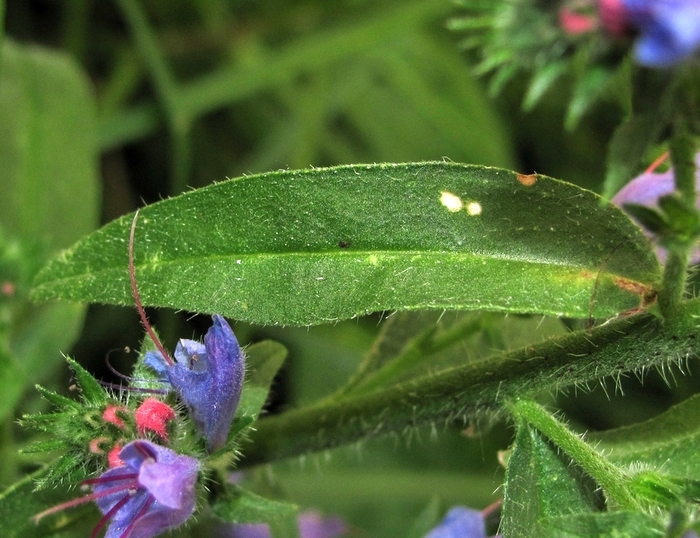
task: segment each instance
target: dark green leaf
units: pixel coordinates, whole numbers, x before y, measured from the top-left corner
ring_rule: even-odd
[[[630,203],[628,204],[624,204],[624,209],[642,225],[646,229],[655,234],[662,234],[668,232],[670,226],[663,214],[657,210],[644,205]]]
[[[294,504],[262,497],[242,488],[232,485],[225,493],[216,498],[212,506],[213,512],[218,518],[224,521],[234,523],[273,523],[283,519],[296,512],[297,508]]]
[[[593,493],[595,486],[581,474],[580,470],[576,467],[552,445],[543,439],[539,432],[526,423],[520,423],[518,427],[514,448],[508,462],[505,486],[502,526],[504,536],[527,537],[533,536],[541,521],[547,518],[570,514],[596,511]]]
[[[35,388],[42,396],[45,399],[58,408],[58,410],[80,409],[80,404],[76,401],[58,394],[55,392],[48,390],[38,384]]]
[[[524,176],[498,169],[447,163],[349,166],[246,177],[214,185],[144,208],[136,232],[136,268],[144,303],[204,312],[218,312],[230,317],[259,323],[316,324],[387,309],[408,310],[423,308],[486,309],[516,312],[536,312],[575,317],[606,316],[639,306],[641,289],[648,289],[658,278],[659,265],[644,236],[617,208],[602,205],[593,193],[544,176]],[[48,266],[36,280],[35,297],[132,304],[128,281],[126,240],[132,217],[127,215],[85,239]]]
[[[700,395],[695,395],[658,416],[641,423],[600,433],[590,435],[591,442],[597,443],[597,447],[606,453],[609,460],[620,465],[635,465],[641,463],[646,467],[652,467],[673,478],[700,480],[700,405]]]

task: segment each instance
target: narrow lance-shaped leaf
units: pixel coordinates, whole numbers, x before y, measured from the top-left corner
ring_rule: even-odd
[[[215,313],[250,322],[301,325],[323,323],[382,310],[443,309],[486,309],[513,312],[535,312],[574,317],[607,316],[638,306],[658,277],[659,266],[643,234],[616,207],[602,206],[594,193],[544,176],[524,176],[500,169],[447,163],[348,166],[302,171],[286,171],[234,179],[143,208],[136,235],[136,269],[144,304]],[[115,221],[83,240],[46,267],[35,282],[34,296],[131,305],[127,271],[127,239],[131,215]]]

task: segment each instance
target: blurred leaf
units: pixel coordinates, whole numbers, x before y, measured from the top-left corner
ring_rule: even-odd
[[[598,449],[605,452],[609,460],[619,465],[636,465],[640,463],[647,467],[652,467],[671,477],[700,480],[700,404],[700,395],[694,395],[678,405],[672,407],[667,411],[645,422],[589,435],[590,442],[595,443]]]
[[[646,152],[667,125],[660,121],[657,113],[646,113],[632,116],[617,127],[608,149],[607,170],[603,188],[603,197],[610,200],[640,169],[642,160]]]
[[[437,498],[433,498],[429,504],[417,515],[406,536],[406,538],[423,538],[440,522],[442,509],[441,504]]]
[[[245,383],[238,409],[237,414],[257,417],[266,401],[272,382],[287,356],[287,349],[279,343],[270,340],[266,340],[252,345],[245,349],[246,361],[246,374]]]
[[[21,259],[7,261],[15,266],[5,268],[12,276],[16,291],[10,315],[9,347],[15,362],[14,376],[0,405],[0,421],[14,408],[23,387],[46,376],[60,357],[58,351],[69,347],[80,331],[85,308],[74,304],[52,304],[31,308],[27,306],[24,282],[30,281],[45,257],[58,249],[66,247],[93,229],[98,219],[97,155],[94,105],[87,78],[68,57],[42,49],[20,46],[6,39],[2,47],[2,74],[0,84],[0,165],[1,170],[0,225],[4,235],[18,243]]]
[[[518,426],[514,447],[508,462],[505,486],[502,522],[502,531],[505,536],[516,537],[529,537],[539,533],[540,525],[546,518],[575,513],[591,512],[596,510],[590,482],[586,481],[578,468],[572,465],[571,461],[543,438],[538,431],[522,421]]]
[[[522,106],[523,110],[528,111],[532,110],[545,94],[553,85],[566,71],[568,67],[567,62],[561,61],[546,64],[535,72],[531,80],[526,94],[523,101]]]
[[[97,157],[94,101],[87,78],[67,56],[35,47],[22,47],[7,39],[2,50],[2,76],[0,80],[0,157],[3,172],[1,181],[3,195],[0,199],[0,222],[8,236],[37,238],[48,243],[51,249],[65,248],[95,227],[98,217]]]
[[[608,83],[613,75],[608,69],[600,67],[592,67],[583,73],[577,82],[573,92],[572,98],[567,111],[565,122],[565,126],[567,130],[572,130],[577,127],[583,115],[597,102],[601,95],[605,90]]]
[[[297,511],[297,506],[286,502],[265,498],[237,486],[229,486],[225,494],[218,496],[212,504],[213,514],[223,521],[234,523],[273,523],[286,518]]]
[[[26,477],[17,483],[0,493],[0,519],[3,538],[39,538],[65,536],[61,531],[68,528],[73,529],[69,536],[77,536],[86,531],[86,523],[91,526],[98,521],[97,510],[87,505],[62,512],[56,516],[47,516],[37,524],[32,520],[33,516],[55,505],[59,504],[77,496],[75,491],[70,491],[64,487],[34,491],[35,480],[40,479],[48,468],[44,468]],[[84,516],[95,512],[94,523]],[[75,524],[81,525],[81,529],[75,528]]]
[[[285,171],[227,181],[143,208],[136,235],[136,268],[144,304],[216,313],[251,322],[305,325],[328,322],[386,309],[452,308],[548,313],[572,317],[607,316],[639,306],[641,297],[658,278],[658,262],[641,231],[614,206],[601,206],[595,194],[545,176],[521,176],[504,170],[447,163],[364,165],[302,171]],[[58,298],[121,304],[132,303],[127,271],[127,238],[132,216],[125,216],[86,238],[48,265],[36,279],[35,299]]]

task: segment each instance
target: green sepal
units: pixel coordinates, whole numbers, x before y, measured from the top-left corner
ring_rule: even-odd
[[[628,203],[623,205],[623,208],[646,229],[654,234],[663,235],[669,232],[670,226],[664,214],[657,210],[641,204]]]
[[[108,396],[106,391],[92,375],[75,361],[67,356],[66,360],[73,371],[83,398],[88,403],[98,405],[107,403]]]
[[[57,408],[66,411],[71,410],[76,410],[80,408],[79,402],[63,396],[53,391],[51,391],[37,384],[35,386],[36,390],[40,393],[43,398],[52,404]]]

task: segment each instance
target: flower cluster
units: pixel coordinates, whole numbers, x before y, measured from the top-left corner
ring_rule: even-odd
[[[177,393],[189,409],[196,426],[206,440],[208,450],[211,452],[225,444],[233,417],[239,401],[245,372],[244,359],[233,331],[221,315],[213,315],[213,325],[207,333],[203,344],[192,340],[182,339],[178,342],[174,355],[177,362],[173,362],[159,350],[147,352],[144,362],[158,373],[161,381],[170,385]]]
[[[618,35],[630,30],[638,33],[634,51],[635,58],[640,64],[653,67],[666,67],[684,60],[693,54],[700,46],[700,1],[696,0],[599,0],[599,7],[602,24],[612,33]]]
[[[663,233],[664,223],[660,222],[654,229],[650,229],[650,222],[642,222],[640,218],[641,214],[633,211],[635,206],[643,206],[655,211],[659,209],[659,199],[672,194],[675,188],[673,168],[663,173],[656,173],[651,170],[639,175],[622,188],[610,201],[629,213],[641,225],[648,236],[663,240]],[[700,189],[700,153],[696,157],[696,186]],[[700,249],[696,249],[692,254],[692,263],[700,263]],[[659,246],[658,253],[659,260],[663,263],[666,258],[666,250]],[[697,208],[700,209],[700,198],[696,203]],[[659,213],[655,212],[660,220],[664,217]]]

